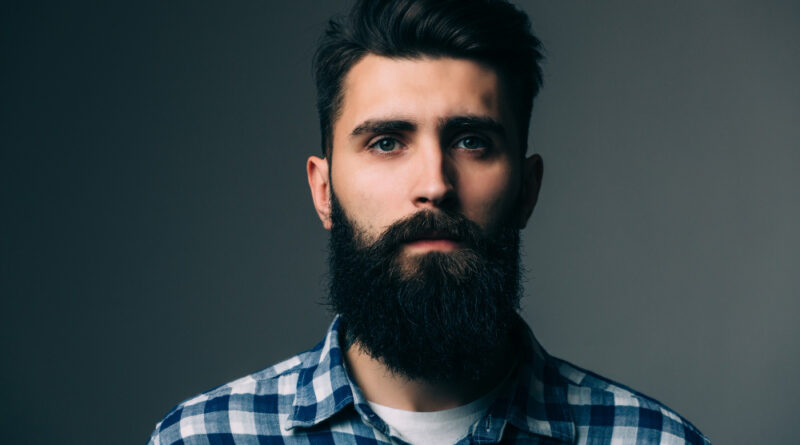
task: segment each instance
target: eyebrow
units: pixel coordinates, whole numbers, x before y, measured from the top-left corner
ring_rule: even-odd
[[[455,116],[440,119],[438,126],[441,133],[453,133],[466,130],[492,132],[502,137],[506,137],[506,129],[502,124],[489,116],[477,115],[466,115],[462,116]],[[416,130],[418,126],[413,120],[401,118],[391,118],[387,119],[370,119],[363,122],[356,127],[351,133],[351,138],[365,134],[372,134],[398,132],[412,132]]]
[[[501,123],[490,117],[478,115],[469,115],[465,116],[458,116],[441,119],[439,123],[440,130],[444,133],[453,133],[470,130],[477,131],[492,132],[504,138],[506,137],[506,129]]]
[[[391,132],[407,132],[416,130],[417,124],[411,120],[395,119],[371,119],[363,122],[352,131],[351,136],[358,136],[364,134],[371,134]]]

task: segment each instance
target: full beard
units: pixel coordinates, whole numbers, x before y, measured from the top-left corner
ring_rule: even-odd
[[[519,230],[506,225],[489,236],[477,225],[458,213],[442,211],[422,211],[391,225],[376,241],[368,242],[363,233],[350,222],[336,199],[332,196],[332,224],[330,240],[330,283],[329,302],[334,312],[340,315],[346,345],[355,345],[385,365],[390,372],[410,379],[431,382],[478,382],[494,374],[509,344],[510,333],[519,307]],[[434,251],[412,256],[404,254],[403,245],[423,234],[432,233],[459,241],[459,248],[449,252]]]

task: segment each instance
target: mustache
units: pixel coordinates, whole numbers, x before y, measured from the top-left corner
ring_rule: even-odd
[[[445,239],[459,242],[463,247],[481,252],[485,252],[487,244],[486,237],[483,231],[478,225],[459,213],[442,211],[423,210],[395,222],[388,227],[369,248],[377,253],[388,253],[396,251],[401,248],[403,244],[415,241],[429,239]]]

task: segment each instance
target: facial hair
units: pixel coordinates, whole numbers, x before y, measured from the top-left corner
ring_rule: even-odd
[[[333,311],[340,315],[346,344],[355,345],[386,366],[389,371],[412,380],[421,380],[433,383],[450,381],[479,382],[495,372],[501,354],[506,350],[519,305],[519,230],[505,225],[489,236],[476,224],[459,213],[439,210],[420,211],[391,225],[374,241],[368,241],[364,232],[349,221],[343,209],[332,193],[332,221],[329,258],[330,275],[329,303]],[[403,253],[405,243],[432,235],[438,238],[450,239],[458,243],[458,248],[449,252],[435,251],[410,256]]]

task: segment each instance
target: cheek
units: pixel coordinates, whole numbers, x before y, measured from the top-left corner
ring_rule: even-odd
[[[515,207],[518,197],[519,181],[515,170],[506,165],[498,165],[479,172],[474,172],[468,180],[462,181],[459,188],[465,215],[483,227],[489,229],[493,228],[509,216]]]
[[[376,169],[355,165],[350,166],[343,163],[341,169],[334,168],[332,172],[332,184],[337,197],[348,218],[371,237],[377,236],[382,230],[396,219],[394,215],[398,209],[394,209],[397,200],[398,186],[391,181],[391,177]]]

